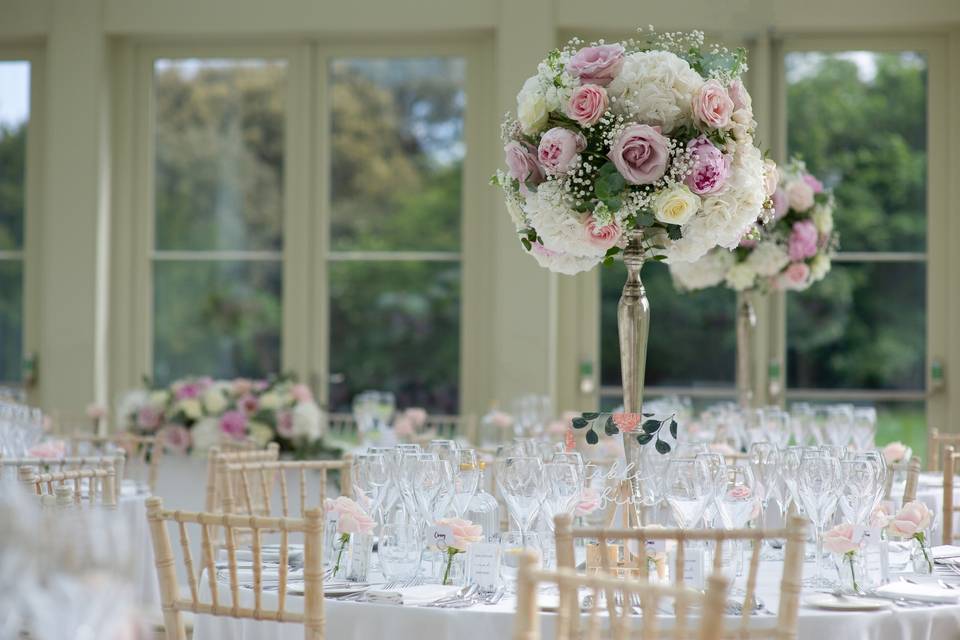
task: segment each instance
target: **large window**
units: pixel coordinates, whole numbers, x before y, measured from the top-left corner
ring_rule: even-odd
[[[331,211],[328,261],[330,405],[344,409],[356,393],[368,389],[386,389],[396,393],[399,406],[423,406],[435,411],[456,412],[458,403],[461,288],[460,239],[461,235],[466,61],[460,57],[419,57],[415,58],[335,58],[329,61]]]
[[[21,381],[21,365],[23,350],[23,312],[24,306],[23,283],[24,274],[27,131],[30,113],[30,62],[23,60],[0,60],[0,384],[15,383]]]
[[[880,417],[880,438],[908,440],[919,451],[924,444],[924,410],[927,310],[927,66],[925,56],[912,51],[884,52],[862,51],[828,52],[803,51],[786,53],[788,152],[803,156],[809,169],[835,191],[837,202],[835,218],[840,235],[840,252],[828,277],[804,293],[787,295],[787,384],[789,397],[797,399],[826,399],[831,393],[878,405]]]
[[[154,62],[155,130],[153,285],[153,375],[160,384],[183,375],[260,376],[280,371],[282,223],[285,129],[286,63],[272,60],[161,59]]]

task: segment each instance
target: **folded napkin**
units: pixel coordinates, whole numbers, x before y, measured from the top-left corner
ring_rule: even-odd
[[[264,584],[275,584],[279,583],[279,574],[276,568],[271,568],[267,567],[262,570],[261,579]],[[245,584],[252,585],[254,580],[254,573],[253,569],[237,569],[237,580],[239,584]],[[290,570],[287,575],[287,581],[304,581],[303,570]],[[230,573],[229,569],[222,569],[218,571],[217,577],[219,582],[229,582],[230,578]]]
[[[891,598],[902,598],[940,604],[960,604],[960,591],[945,589],[936,584],[930,583],[915,584],[904,582],[893,582],[875,590],[874,595]]]
[[[936,560],[956,559],[960,560],[960,546],[950,545],[939,545],[941,546],[936,546],[931,549],[932,557]]]
[[[396,590],[367,590],[367,598],[368,602],[410,605],[425,605],[446,597],[456,594],[460,587],[455,586],[431,585],[421,585],[408,587]]]

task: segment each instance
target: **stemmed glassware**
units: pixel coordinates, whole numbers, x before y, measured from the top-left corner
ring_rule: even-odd
[[[868,451],[874,449],[877,417],[876,409],[873,407],[855,407],[853,414],[853,423],[852,434],[855,447],[859,451]]]
[[[841,482],[838,501],[845,519],[855,525],[865,523],[868,519],[875,505],[878,494],[878,488],[882,491],[883,479],[874,460],[868,457],[858,456],[841,461]]]
[[[583,469],[574,462],[566,461],[554,461],[545,464],[544,468],[547,490],[543,505],[543,511],[550,531],[554,530],[554,517],[559,514],[568,513],[572,514],[578,503],[583,490],[584,482]]]
[[[764,525],[768,505],[771,497],[777,498],[778,493],[779,469],[780,456],[777,446],[769,442],[756,442],[751,445],[749,455],[750,465],[757,482],[761,490],[761,512],[759,518],[760,527]]]
[[[421,516],[429,524],[443,517],[450,506],[454,495],[454,478],[452,469],[449,460],[438,459],[418,460],[414,466],[411,477],[413,493]]]
[[[673,513],[678,526],[683,529],[693,528],[700,520],[714,492],[714,484],[710,469],[704,459],[688,458],[674,458],[668,462],[664,487],[664,496]]]
[[[463,517],[471,500],[477,491],[481,474],[476,452],[471,449],[458,449],[456,456],[456,463],[454,469],[454,485],[452,507],[457,517]]]
[[[831,405],[826,408],[827,426],[827,433],[831,443],[838,446],[847,447],[851,442],[854,424],[854,409],[853,405],[845,404]]]
[[[497,484],[521,535],[528,533],[538,514],[547,492],[547,488],[542,459],[526,456],[512,456],[498,461]]]
[[[840,462],[837,458],[827,455],[820,451],[814,450],[805,453],[800,464],[798,478],[798,488],[800,497],[804,505],[807,516],[814,525],[816,533],[816,577],[809,585],[818,588],[831,587],[832,583],[824,578],[822,572],[822,562],[824,529],[836,509],[838,498],[838,488],[842,480]]]
[[[383,513],[382,509],[390,479],[390,468],[388,464],[386,455],[381,453],[366,453],[355,456],[354,461],[354,471],[352,478],[355,495],[362,498],[362,506],[377,520],[382,524],[383,520]]]

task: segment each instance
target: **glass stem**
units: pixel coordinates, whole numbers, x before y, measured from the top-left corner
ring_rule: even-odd
[[[820,586],[822,582],[822,566],[823,544],[823,525],[818,525],[816,532],[816,581],[818,586]]]

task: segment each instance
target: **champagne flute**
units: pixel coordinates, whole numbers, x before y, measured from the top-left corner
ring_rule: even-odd
[[[526,456],[510,456],[498,463],[497,483],[521,534],[528,532],[532,526],[546,496],[547,488],[544,476],[543,462],[538,458]]]
[[[475,451],[471,449],[460,449],[457,453],[454,474],[453,509],[456,516],[462,518],[470,502],[477,490],[480,478],[480,469]]]
[[[799,494],[804,504],[806,513],[815,527],[816,535],[816,577],[809,585],[818,588],[829,588],[833,584],[822,575],[822,563],[824,528],[834,513],[838,500],[837,489],[841,481],[840,461],[836,458],[817,451],[805,453],[800,465],[798,479]]]
[[[667,463],[664,491],[664,496],[673,513],[679,527],[683,529],[693,528],[700,520],[713,493],[713,484],[710,470],[705,461],[694,458],[676,458]]]

